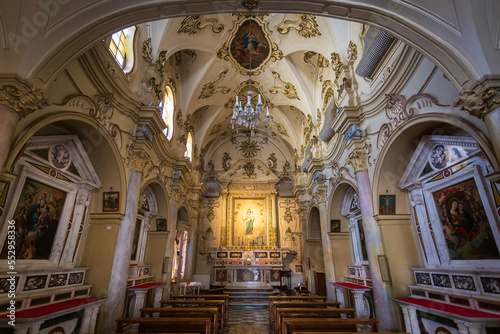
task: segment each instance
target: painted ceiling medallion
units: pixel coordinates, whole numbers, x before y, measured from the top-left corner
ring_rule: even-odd
[[[261,73],[263,69],[267,66],[269,62],[273,62],[283,58],[283,53],[278,48],[277,44],[271,41],[270,36],[270,31],[266,23],[255,16],[248,18],[244,18],[237,22],[229,34],[230,37],[217,52],[217,56],[221,59],[230,61],[242,75],[257,75]]]

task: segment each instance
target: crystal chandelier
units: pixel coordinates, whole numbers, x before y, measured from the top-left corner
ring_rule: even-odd
[[[235,125],[243,126],[251,130],[251,137],[254,137],[255,131],[255,127],[260,124],[261,120],[260,117],[263,111],[264,106],[260,94],[258,94],[258,101],[255,108],[253,107],[252,102],[253,93],[250,89],[247,94],[247,103],[243,108],[238,96],[236,94],[236,101],[233,110],[233,115],[231,121],[233,130]],[[249,60],[249,78],[248,82],[251,83],[252,59],[252,53],[257,52],[251,49],[248,50]],[[250,10],[250,21],[252,20],[251,9],[256,6],[256,2],[252,1],[246,1],[242,4]],[[272,120],[272,118],[269,112],[269,107],[267,107],[266,115],[262,122],[266,125]],[[251,25],[249,25],[250,29],[249,34],[251,34]]]

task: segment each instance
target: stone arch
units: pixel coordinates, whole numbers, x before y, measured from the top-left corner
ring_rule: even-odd
[[[409,5],[404,6],[388,0],[377,6],[360,2],[349,5],[322,0],[303,2],[295,2],[284,9],[280,2],[263,0],[255,11],[298,13],[314,14],[366,23],[386,30],[414,47],[439,66],[457,88],[479,79],[481,75],[480,64],[485,59],[480,56],[471,61],[465,54],[463,40],[457,39],[457,32],[443,24],[436,24],[444,19],[434,12],[425,12],[419,11]],[[174,4],[159,4],[153,1],[142,2],[139,6],[134,4],[124,8],[111,5],[104,9],[98,6],[88,9],[83,13],[72,13],[73,18],[57,25],[39,41],[32,41],[26,52],[38,50],[37,55],[44,54],[44,59],[29,59],[28,64],[24,64],[21,75],[35,79],[44,86],[50,83],[64,66],[100,39],[118,28],[152,20],[198,14],[229,13],[244,11],[240,6],[235,7],[234,2],[228,0],[208,2],[190,6],[190,1],[178,1]],[[436,29],[428,30],[430,24]],[[398,15],[393,15],[394,10],[398,10]]]

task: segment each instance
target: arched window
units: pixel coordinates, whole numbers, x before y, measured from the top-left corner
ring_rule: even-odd
[[[109,49],[116,61],[120,66],[123,70],[126,73],[130,72],[133,66],[134,59],[133,46],[133,38],[136,28],[134,27],[131,27],[118,31],[112,34],[109,44]]]
[[[186,157],[191,161],[192,161],[192,157],[193,141],[191,132],[189,132],[187,137],[186,146],[186,150],[184,156]]]
[[[165,90],[164,99],[162,106],[163,106],[162,113],[162,118],[167,126],[163,131],[168,140],[171,140],[173,136],[174,113],[174,103],[173,92],[170,86],[166,86]]]

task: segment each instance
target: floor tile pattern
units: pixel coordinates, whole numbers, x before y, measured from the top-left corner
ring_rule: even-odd
[[[227,322],[225,327],[224,334],[268,334],[269,332],[268,326],[269,322],[269,313],[267,309],[262,310],[248,309],[229,309]]]

